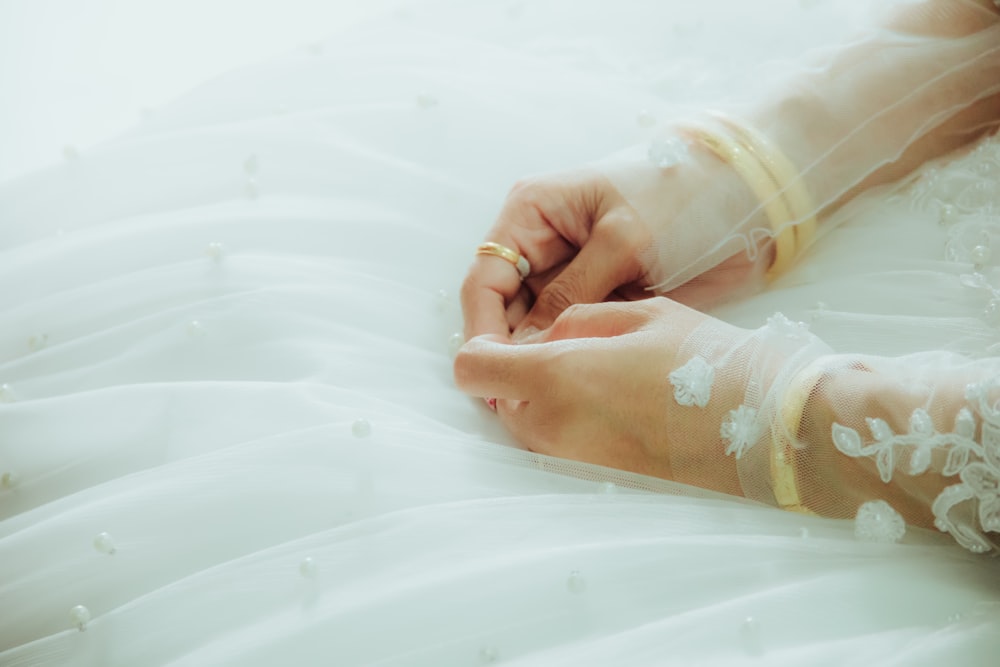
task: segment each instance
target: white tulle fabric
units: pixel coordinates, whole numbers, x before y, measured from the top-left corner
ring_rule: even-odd
[[[471,665],[690,664],[842,664],[863,654],[871,664],[988,664],[1000,647],[1000,590],[995,563],[961,549],[938,531],[909,529],[899,545],[857,540],[853,523],[796,515],[675,484],[539,456],[513,448],[487,409],[452,387],[448,339],[461,327],[454,291],[510,183],[526,174],[574,166],[654,135],[638,118],[669,116],[676,103],[722,107],[730,95],[753,90],[758,63],[841,38],[853,19],[854,5],[779,2],[782,22],[758,23],[749,3],[599,3],[550,0],[521,5],[433,4],[326,41],[321,52],[296,53],[235,72],[196,89],[122,137],[47,170],[0,183],[0,314],[0,610],[0,665]],[[970,266],[946,257],[951,233],[924,190],[859,201],[803,265],[762,294],[718,310],[719,317],[753,330],[779,310],[840,352],[899,354],[942,348],[985,354],[999,333],[981,317],[990,295],[962,284]],[[989,153],[974,152],[957,164],[937,167],[937,185],[980,173]],[[993,209],[969,203],[955,224]]]
[[[650,232],[651,244],[643,258],[651,289],[663,294],[693,280],[735,253],[745,253],[758,269],[743,285],[706,305],[761,289],[771,254],[760,250],[788,226],[828,213],[845,202],[858,186],[886,182],[907,172],[891,167],[916,144],[935,144],[941,154],[984,131],[983,114],[969,113],[971,108],[1000,93],[1000,16],[992,5],[976,0],[924,0],[875,3],[873,14],[854,17],[854,33],[839,44],[784,67],[773,67],[754,79],[758,94],[743,103],[728,96],[727,117],[760,131],[799,173],[773,196],[803,187],[810,195],[807,209],[785,221],[770,220],[764,211],[771,199],[760,200],[735,171],[710,151],[690,130],[700,128],[739,139],[711,110],[687,108],[685,94],[649,140],[596,163],[632,205]],[[947,136],[927,137],[944,126]],[[827,234],[833,226],[826,220],[819,231]]]

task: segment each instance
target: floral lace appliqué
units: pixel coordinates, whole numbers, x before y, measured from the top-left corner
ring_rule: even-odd
[[[884,500],[868,501],[860,506],[855,519],[855,535],[859,540],[871,542],[890,543],[898,542],[905,535],[905,523],[901,515],[897,512]]]
[[[695,356],[682,366],[669,374],[669,379],[674,388],[674,399],[680,406],[696,406],[703,409],[710,399],[712,384],[714,380],[714,368],[700,356]]]
[[[931,505],[938,530],[952,534],[958,543],[975,552],[989,551],[993,546],[980,531],[1000,532],[1000,405],[990,402],[990,396],[1000,389],[1000,378],[967,387],[966,398],[973,409],[963,408],[956,414],[952,431],[945,433],[937,432],[928,413],[922,409],[915,410],[911,416],[907,434],[897,434],[881,419],[866,419],[874,443],[864,444],[857,430],[834,423],[832,430],[833,442],[839,451],[850,457],[874,457],[882,482],[890,482],[898,462],[908,457],[907,474],[920,475],[931,467],[932,455],[935,450],[948,452],[941,473],[944,477],[958,475],[960,483],[945,488]],[[957,505],[974,501],[975,516],[981,531],[967,521],[956,520],[953,510]],[[981,443],[975,440],[977,424],[974,412],[981,417],[982,431]]]
[[[735,459],[740,459],[759,439],[761,430],[757,422],[757,410],[741,404],[737,409],[730,411],[727,418],[723,423],[720,430],[721,437],[727,444],[726,455],[735,455]]]

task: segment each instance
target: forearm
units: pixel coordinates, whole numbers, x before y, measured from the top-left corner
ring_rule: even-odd
[[[825,516],[849,518],[866,502],[884,500],[910,524],[948,530],[967,548],[989,549],[988,532],[997,530],[1000,517],[1000,484],[1000,450],[996,451],[1000,420],[995,404],[1000,397],[1000,360],[969,360],[940,352],[897,358],[836,355],[820,358],[779,393],[770,452],[772,493],[783,470],[774,466],[775,454],[784,454],[784,463],[793,474],[802,507]],[[795,411],[795,393],[805,396],[800,418],[789,423],[787,410]],[[774,501],[783,505],[780,491]]]
[[[821,212],[829,212],[864,189],[901,179],[920,165],[967,144],[1000,120],[1000,18],[992,2],[969,0],[930,0],[905,5],[856,40],[823,54],[746,116],[773,140],[799,165],[806,185]]]

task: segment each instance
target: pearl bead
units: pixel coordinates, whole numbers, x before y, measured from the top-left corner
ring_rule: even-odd
[[[88,608],[82,605],[75,605],[70,611],[70,617],[73,624],[76,627],[81,631],[85,631],[87,624],[91,619],[91,614]]]
[[[251,154],[244,162],[243,168],[245,173],[249,176],[253,176],[258,172],[259,164],[259,160],[257,154]]]
[[[63,157],[68,161],[75,161],[80,157],[80,153],[76,146],[72,144],[67,144],[62,148]]]
[[[438,312],[443,312],[447,310],[450,305],[450,299],[447,291],[443,289],[438,289],[435,294],[435,304]]]
[[[11,385],[6,383],[0,385],[0,402],[4,402],[8,403],[16,401],[16,395]]]
[[[491,664],[495,662],[499,659],[499,652],[494,646],[487,646],[482,648],[479,655],[480,659],[483,664]]]
[[[94,538],[93,543],[94,548],[99,552],[109,555],[113,555],[116,553],[116,549],[114,541],[111,535],[106,532],[101,532]]]
[[[451,335],[448,342],[448,346],[452,357],[455,357],[462,346],[464,345],[465,341],[463,334],[456,332]]]
[[[318,565],[312,557],[304,557],[299,565],[299,571],[301,576],[307,579],[313,579],[317,578],[319,571]]]
[[[199,320],[192,320],[187,326],[187,335],[191,338],[200,338],[204,336],[205,332],[205,327]]]
[[[205,249],[205,255],[209,258],[217,261],[222,258],[223,250],[223,245],[219,242],[210,242]]]
[[[438,102],[437,98],[426,92],[420,92],[417,96],[416,100],[417,106],[423,109],[427,109],[436,106]]]
[[[20,477],[16,473],[7,471],[0,476],[0,487],[7,489],[12,489],[17,486],[20,481]]]
[[[602,482],[599,486],[599,493],[607,495],[612,495],[617,494],[618,489],[614,483],[610,482]]]
[[[1000,300],[992,298],[983,311],[983,316],[987,323],[994,325],[1000,325]]]
[[[636,115],[636,123],[641,128],[648,128],[654,126],[656,122],[655,116],[647,110],[643,109]]]
[[[33,335],[28,338],[28,346],[31,351],[36,351],[46,347],[48,340],[48,334],[42,334],[38,336]]]
[[[741,624],[740,631],[741,642],[746,653],[751,656],[759,656],[763,654],[763,648],[761,638],[760,626],[757,620],[752,616],[747,616]]]
[[[581,594],[585,591],[587,586],[586,581],[581,572],[576,570],[570,572],[568,579],[567,577],[566,586],[568,591],[573,594]]]
[[[257,199],[259,195],[259,186],[257,180],[254,178],[248,178],[246,182],[245,189],[245,194],[246,198],[253,200]]]
[[[811,535],[809,529],[805,527],[801,527],[799,530],[799,535],[801,539],[809,539]]]
[[[352,427],[352,433],[354,437],[361,438],[365,438],[371,435],[372,428],[370,423],[366,419],[360,418],[353,422]]]
[[[948,226],[954,224],[958,218],[958,212],[954,205],[946,204],[941,207],[939,215],[939,220],[942,225]]]
[[[988,263],[991,259],[992,252],[990,247],[986,245],[975,245],[970,253],[971,260],[976,265],[983,265]]]

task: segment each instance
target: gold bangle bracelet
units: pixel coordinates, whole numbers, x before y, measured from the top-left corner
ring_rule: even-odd
[[[816,210],[812,198],[804,185],[799,171],[788,157],[762,133],[750,126],[739,122],[720,112],[711,112],[711,115],[737,135],[768,172],[779,187],[793,218],[795,241],[795,251],[799,252],[813,241],[817,227]]]
[[[803,503],[799,489],[796,471],[797,436],[806,404],[825,372],[825,368],[822,364],[813,363],[798,373],[793,379],[779,410],[778,418],[772,428],[772,450],[770,460],[770,471],[772,491],[778,506],[785,510],[808,514],[815,514]]]
[[[768,277],[773,278],[783,272],[787,267],[795,253],[795,239],[791,224],[793,220],[785,199],[781,194],[779,185],[750,150],[726,136],[699,126],[689,130],[694,138],[735,170],[760,202],[772,228],[776,245],[775,258],[768,270]]]

